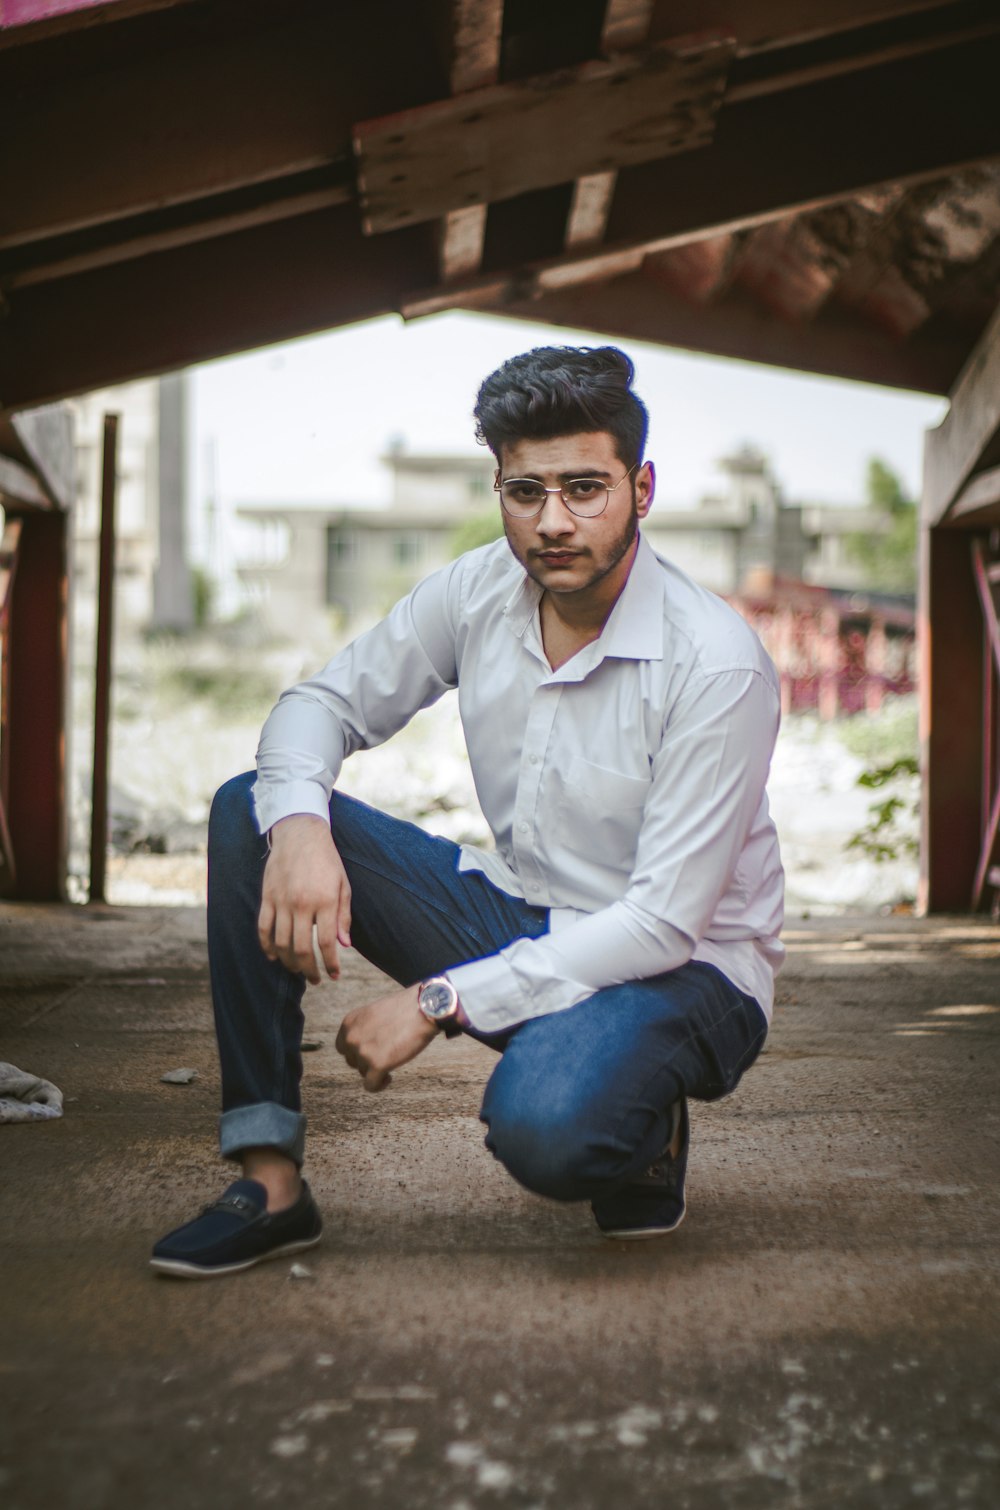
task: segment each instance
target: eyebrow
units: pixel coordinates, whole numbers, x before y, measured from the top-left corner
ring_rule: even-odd
[[[612,474],[603,468],[582,466],[574,469],[566,470],[555,474],[560,482],[565,482],[585,478],[605,479],[610,478]],[[524,472],[514,473],[501,480],[507,481],[518,480],[543,481],[542,475]]]

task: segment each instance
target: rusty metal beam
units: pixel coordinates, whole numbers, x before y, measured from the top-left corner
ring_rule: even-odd
[[[119,415],[110,413],[104,416],[98,586],[98,610],[96,644],[92,790],[88,902],[104,903],[108,838],[108,806],[113,638],[113,627]]]
[[[662,39],[692,29],[736,25],[741,55],[761,54],[795,45],[810,44],[863,27],[885,22],[897,22],[940,8],[940,0],[812,0],[805,6],[798,0],[757,0],[751,5],[734,6],[730,0],[656,0],[650,27],[650,40]]]

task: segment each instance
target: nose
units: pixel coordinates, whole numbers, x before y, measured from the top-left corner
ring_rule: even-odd
[[[559,491],[552,491],[547,494],[545,504],[536,519],[536,532],[541,536],[552,538],[572,533],[575,528],[575,518],[566,505]]]

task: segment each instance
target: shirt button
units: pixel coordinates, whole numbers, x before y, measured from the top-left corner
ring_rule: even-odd
[[[529,763],[533,766],[538,764],[538,755],[531,755],[529,758]]]
[[[523,833],[528,831],[529,827],[528,821],[521,821],[518,826],[519,831]]]

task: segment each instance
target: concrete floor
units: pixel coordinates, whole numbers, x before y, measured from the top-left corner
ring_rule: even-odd
[[[223,1187],[226,1172],[212,1151],[217,1092],[201,915],[190,910],[0,907],[0,1056],[57,1082],[68,1097],[63,1121],[2,1128],[0,1501],[6,1510],[249,1506],[561,1507],[994,1507],[1000,1503],[998,1213],[1000,930],[981,919],[861,918],[794,923],[768,1051],[730,1102],[694,1108],[688,1221],[672,1238],[630,1247],[600,1240],[585,1208],[551,1205],[516,1188],[483,1150],[476,1108],[493,1056],[472,1042],[437,1043],[381,1097],[368,1096],[332,1050],[338,1013],[379,990],[380,977],[358,960],[341,987],[310,991],[306,1099],[312,1127],[309,1174],[328,1222],[323,1245],[305,1257],[312,1276],[296,1281],[286,1259],[225,1281],[186,1283],[156,1279],[145,1266],[151,1241]],[[199,1070],[188,1088],[160,1084],[161,1072],[182,1065]]]

